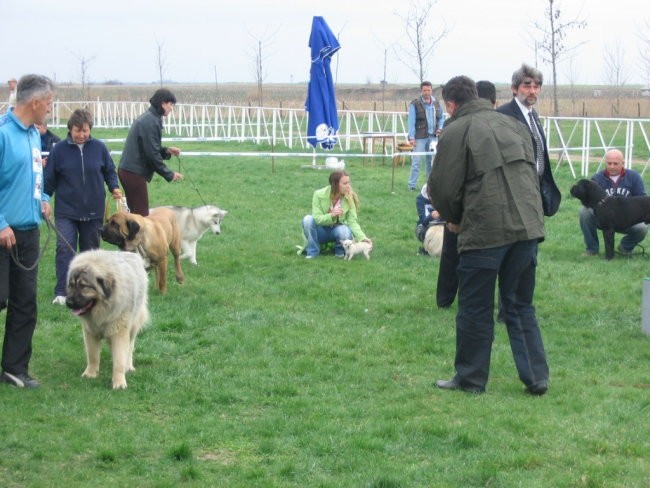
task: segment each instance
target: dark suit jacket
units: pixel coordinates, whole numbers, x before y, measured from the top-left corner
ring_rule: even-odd
[[[552,216],[558,211],[561,200],[561,194],[554,181],[550,163],[546,139],[541,123],[536,112],[533,109],[533,116],[538,127],[544,147],[544,171],[540,178],[540,189],[544,214],[546,216]],[[536,154],[536,144],[526,117],[522,112],[514,98],[510,102],[498,107],[497,111],[515,118],[524,124],[531,133],[531,139],[533,144],[534,154]]]

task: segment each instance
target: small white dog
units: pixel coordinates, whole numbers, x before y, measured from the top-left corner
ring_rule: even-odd
[[[370,253],[372,250],[372,246],[370,243],[362,241],[360,242],[354,242],[353,240],[345,239],[341,243],[345,250],[345,255],[344,260],[351,260],[355,254],[363,254],[368,261],[370,258]]]

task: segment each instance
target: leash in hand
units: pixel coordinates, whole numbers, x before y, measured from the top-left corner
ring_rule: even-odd
[[[197,193],[203,205],[207,205],[198,188],[194,182],[189,176],[187,173],[182,171],[182,164],[179,155],[175,155],[178,161],[179,173],[183,173],[184,179],[187,179],[190,183],[193,188]]]

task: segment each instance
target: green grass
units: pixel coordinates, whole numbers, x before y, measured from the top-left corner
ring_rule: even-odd
[[[34,392],[0,387],[0,480],[7,487],[91,486],[358,487],[637,487],[650,485],[650,339],[640,331],[641,287],[650,263],[644,257],[604,259],[582,257],[583,245],[577,221],[578,202],[567,195],[572,183],[565,166],[557,177],[565,199],[557,216],[547,220],[547,240],[540,246],[536,304],[552,374],[548,395],[536,399],[522,393],[503,326],[497,324],[488,392],[481,396],[435,390],[432,382],[453,374],[455,306],[442,312],[433,305],[438,260],[416,255],[414,194],[405,190],[409,167],[398,168],[395,193],[391,193],[391,167],[350,161],[347,168],[361,199],[361,224],[375,244],[371,260],[340,261],[328,254],[310,261],[296,255],[294,245],[301,243],[300,218],[309,211],[312,191],[325,185],[328,172],[300,169],[311,161],[278,157],[273,173],[268,158],[182,158],[186,182],[169,184],[156,176],[150,186],[151,204],[202,204],[188,179],[192,179],[205,199],[229,211],[219,236],[206,235],[198,244],[198,267],[184,263],[186,284],[177,286],[170,269],[168,295],[161,296],[150,281],[151,324],[138,338],[135,355],[136,371],[128,376],[128,390],[110,391],[110,354],[104,347],[99,379],[81,379],[85,363],[80,323],[66,308],[51,305],[54,277],[54,245],[49,246],[39,270],[39,323],[35,335],[31,371],[44,385]],[[256,149],[251,145],[219,144],[219,150]]]

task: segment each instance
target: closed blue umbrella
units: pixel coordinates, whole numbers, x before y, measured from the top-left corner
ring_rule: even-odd
[[[339,43],[322,16],[313,16],[312,28],[309,43],[311,54],[310,80],[308,86],[308,92],[305,107],[308,114],[308,123],[307,134],[309,143],[316,147],[319,143],[323,149],[332,149],[338,141],[337,133],[339,128],[335,92],[330,65],[332,55],[340,49]]]

